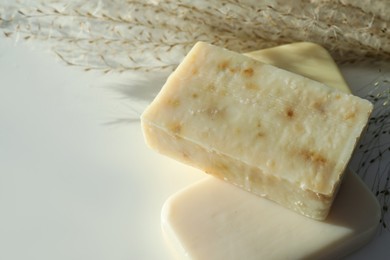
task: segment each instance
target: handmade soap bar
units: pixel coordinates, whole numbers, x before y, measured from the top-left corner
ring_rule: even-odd
[[[365,186],[356,174],[348,171],[330,213],[325,222],[312,220],[294,213],[266,200],[257,198],[242,190],[213,178],[208,178],[185,189],[173,195],[165,202],[162,213],[162,227],[167,240],[178,259],[335,259],[339,259],[361,247],[371,239],[376,232],[381,212],[377,200]],[[289,70],[299,74],[306,73],[306,76],[346,92],[351,93],[337,67],[327,52],[319,45],[304,42],[280,46],[250,53],[251,57]]]
[[[176,70],[171,75],[156,98],[141,116],[146,142],[153,148],[167,155],[196,167],[258,195],[266,197],[302,214],[317,219],[324,219],[327,215],[348,162],[357,140],[366,124],[372,108],[371,103],[358,97],[335,90],[321,83],[212,45],[200,42],[196,44]]]

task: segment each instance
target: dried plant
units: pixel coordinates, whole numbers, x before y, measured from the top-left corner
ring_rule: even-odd
[[[121,72],[130,71],[170,71],[176,66],[196,41],[203,40],[240,52],[250,51],[296,41],[310,41],[320,43],[330,50],[338,62],[354,61],[369,57],[381,60],[390,60],[390,45],[388,29],[389,18],[383,14],[382,9],[372,7],[368,13],[361,9],[363,4],[354,6],[350,1],[303,0],[299,1],[273,0],[262,1],[246,0],[213,1],[165,0],[131,0],[55,1],[20,1],[15,4],[3,4],[0,10],[0,21],[4,36],[33,40],[49,43],[54,52],[67,64],[82,66],[87,70],[96,69],[106,72],[115,71]],[[384,0],[375,2],[389,8],[388,2]]]
[[[0,29],[4,37],[38,42],[46,45],[65,63],[72,66],[79,66],[87,70],[99,70],[103,72],[160,73],[159,78],[173,70],[196,41],[206,41],[239,52],[245,52],[297,41],[309,41],[319,43],[329,50],[338,63],[363,61],[368,59],[372,62],[390,62],[390,38],[389,27],[390,19],[387,13],[390,8],[390,2],[386,0],[301,0],[297,1],[279,0],[229,0],[225,1],[155,0],[94,0],[88,1],[74,0],[64,1],[56,0],[14,1],[0,0]],[[368,96],[376,105],[375,111],[369,125],[367,134],[361,143],[356,156],[358,173],[369,183],[382,205],[382,226],[389,229],[389,216],[388,212],[390,184],[390,141],[384,141],[390,130],[389,83],[386,76],[371,84]],[[136,88],[128,88],[124,93],[132,96]],[[376,173],[373,179],[367,178],[368,173]]]

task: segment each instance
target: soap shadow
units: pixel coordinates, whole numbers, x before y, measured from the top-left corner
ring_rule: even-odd
[[[145,77],[128,78],[122,79],[120,83],[111,83],[107,85],[103,85],[103,87],[112,93],[116,95],[118,99],[124,101],[125,110],[126,115],[119,117],[119,116],[109,120],[103,123],[103,125],[120,125],[138,123],[140,122],[140,116],[149,103],[150,104],[159,92],[165,81],[168,75],[161,73],[154,76],[149,77]]]
[[[364,220],[369,216],[376,214],[380,215],[379,206],[376,200],[369,190],[356,174],[348,170],[345,174],[344,179],[341,186],[328,217],[324,222],[334,225],[342,226],[350,228],[355,228]],[[351,219],[348,215],[352,215],[356,218]],[[362,207],[362,205],[369,205],[369,207]],[[362,196],[362,194],[366,194],[366,196]],[[359,197],[359,201],[355,198]]]
[[[111,84],[107,87],[118,94],[120,98],[128,99],[134,101],[151,102],[160,90],[164,81],[164,78],[158,78],[149,81],[144,79],[133,81],[128,82],[130,83],[121,83]]]
[[[368,242],[376,233],[380,218],[380,208],[378,202],[365,185],[356,174],[348,170],[345,175],[343,182],[327,219],[323,221],[328,224],[343,227],[349,230],[347,235],[339,240],[327,245],[327,246],[307,257],[307,259],[335,259],[334,256],[342,257],[344,252],[351,253],[353,249],[358,248]],[[350,244],[350,250],[345,250],[348,248],[347,244]]]

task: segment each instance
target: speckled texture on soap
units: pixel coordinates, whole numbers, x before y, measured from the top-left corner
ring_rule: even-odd
[[[271,186],[277,186],[285,183],[298,188],[304,187],[309,192],[321,195],[325,205],[329,204],[325,198],[332,198],[357,140],[365,125],[371,110],[371,104],[359,98],[332,89],[322,84],[289,72],[256,61],[242,55],[231,52],[203,43],[198,43],[179,67],[171,76],[151,106],[147,109],[142,118],[144,124],[150,124],[164,131],[169,135],[177,135],[186,140],[188,146],[194,145],[230,159],[222,164],[218,163],[206,167],[203,161],[194,160],[194,152],[186,152],[187,158],[193,158],[192,165],[232,182],[231,170],[239,163],[259,172],[253,176],[242,169],[232,175],[243,174],[235,184],[243,187],[249,190],[247,176],[252,176],[253,183],[264,188],[264,180],[276,179]]]

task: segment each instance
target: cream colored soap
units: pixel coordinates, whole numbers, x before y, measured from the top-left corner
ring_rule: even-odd
[[[273,65],[282,69],[284,69],[323,83],[328,86],[333,87],[347,93],[351,93],[345,81],[333,59],[327,51],[320,45],[309,42],[298,42],[300,43],[289,44],[247,53],[245,55],[265,63]]]
[[[156,98],[142,115],[142,123],[146,141],[153,148],[164,154],[196,167],[260,196],[266,197],[284,206],[302,214],[317,219],[324,219],[328,213],[344,171],[358,138],[366,124],[372,108],[371,103],[358,97],[336,90],[316,81],[255,60],[240,54],[201,42],[196,44],[174,73],[169,78]]]
[[[380,210],[378,202],[357,176],[351,172],[347,172],[331,211],[329,215],[325,221],[318,221],[297,214],[268,200],[260,198],[217,179],[209,177],[171,196],[164,205],[162,213],[162,228],[176,259],[209,260],[216,260],[241,259],[250,260],[265,259],[269,260],[290,259],[323,259],[334,260],[339,259],[356,250],[369,241],[376,233],[380,217]]]
[[[266,200],[257,198],[249,193],[214,178],[209,178],[185,189],[170,197],[164,205],[162,213],[162,227],[168,241],[178,259],[333,259],[339,259],[357,249],[369,241],[374,235],[379,223],[380,213],[380,208],[377,200],[354,173],[348,172],[332,208],[330,215],[324,222],[312,220],[294,213]],[[296,43],[254,52],[250,54],[252,58],[258,59],[292,71],[299,74],[305,72],[307,77],[318,80],[348,93],[350,92],[336,65],[324,49],[318,45],[311,43]],[[300,56],[293,53],[302,54],[300,59],[294,58]],[[286,56],[293,57],[286,60]],[[307,67],[312,67],[308,72]]]

